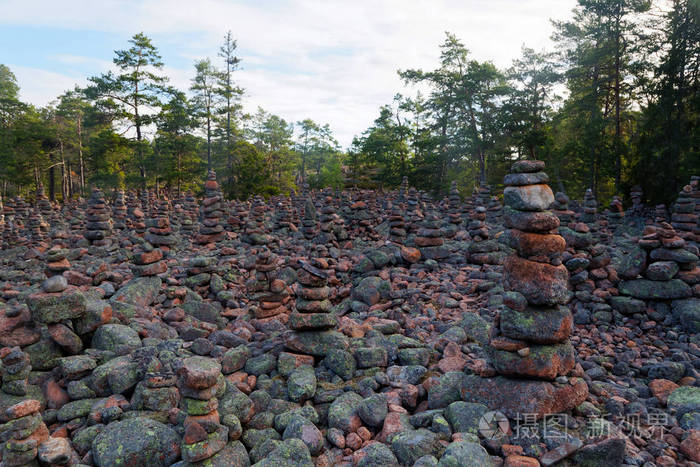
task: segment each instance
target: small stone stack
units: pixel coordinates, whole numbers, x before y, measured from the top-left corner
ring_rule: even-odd
[[[263,198],[256,196],[253,200],[245,226],[245,231],[242,237],[244,241],[252,245],[266,245],[273,242],[274,238],[267,233],[267,229],[265,221],[265,216],[267,207]]]
[[[266,246],[260,250],[256,256],[254,269],[251,273],[251,277],[246,283],[246,287],[248,294],[250,300],[256,302],[256,306],[251,307],[251,311],[256,319],[262,319],[276,317],[281,318],[285,322],[288,310],[286,304],[290,295],[285,282],[278,278],[277,270],[278,266],[278,260],[270,251]],[[279,315],[285,315],[283,318]]]
[[[630,211],[631,215],[636,216],[641,216],[643,213],[643,206],[642,201],[643,193],[642,189],[638,184],[631,188],[630,196],[632,204]]]
[[[476,205],[481,206],[487,207],[489,203],[491,196],[491,187],[488,185],[482,185],[484,186],[475,187],[475,199],[474,201]]]
[[[144,277],[149,277],[165,273],[167,270],[167,264],[163,259],[164,255],[162,250],[159,248],[154,248],[147,244],[142,246],[142,248],[133,255],[131,269],[135,276]]]
[[[665,204],[659,204],[655,206],[654,215],[654,222],[658,224],[662,222],[666,222],[670,221],[668,211]]]
[[[460,229],[463,220],[462,215],[461,200],[456,181],[452,181],[448,201],[448,211],[449,223],[453,225],[452,236]]]
[[[86,211],[87,221],[85,226],[86,230],[84,236],[92,245],[101,246],[109,245],[112,232],[112,223],[110,213],[103,194],[99,189],[94,188],[88,201],[88,207]]]
[[[0,239],[2,238],[5,227],[5,216],[3,204],[2,200],[2,196],[0,196]]]
[[[407,234],[403,211],[399,205],[394,204],[391,209],[391,213],[388,220],[389,224],[389,241],[400,245],[404,245],[407,235]]]
[[[128,204],[129,225],[137,234],[142,235],[145,233],[146,229],[145,216],[140,198],[133,193],[129,194],[127,206]]]
[[[127,226],[127,206],[125,202],[125,195],[124,190],[121,189],[117,191],[116,196],[112,210],[112,216],[114,224],[114,228],[118,230],[124,230]]]
[[[188,237],[193,237],[197,230],[197,210],[198,208],[196,200],[192,192],[187,192],[182,203],[182,213],[180,223],[180,230]]]
[[[444,233],[442,228],[440,219],[434,211],[430,211],[422,222],[420,227],[416,232],[414,239],[415,246],[419,248],[423,258],[436,260],[445,258],[449,256],[449,250],[444,247]]]
[[[217,243],[224,239],[223,216],[224,218],[223,205],[223,197],[216,179],[216,172],[210,169],[205,186],[204,198],[201,205],[200,214],[202,225],[199,230],[199,234],[195,238],[195,243],[200,244]]]
[[[570,299],[567,268],[560,263],[566,241],[556,233],[559,225],[559,218],[548,210],[554,199],[542,161],[525,161],[514,162],[511,173],[504,178],[505,221],[507,242],[516,252],[504,262],[503,285],[505,290],[504,305],[495,321],[487,350],[491,362],[497,373],[506,376],[471,382],[462,386],[462,396],[465,401],[486,403],[489,407],[503,411],[508,417],[520,413],[532,413],[538,416],[567,410],[583,402],[587,395],[587,387],[584,381],[577,378],[558,379],[557,383],[549,382],[570,373],[575,364],[574,348],[568,340],[573,328],[573,316],[566,305]]]
[[[49,277],[57,275],[61,275],[66,271],[71,269],[71,265],[67,257],[68,251],[67,249],[54,246],[46,252],[45,261],[46,261],[45,274]]]
[[[679,236],[670,224],[663,222],[657,226],[647,226],[644,230],[643,235],[637,244],[646,252],[646,256],[641,274],[644,278],[630,278],[639,271],[621,271],[622,276],[631,279],[620,282],[619,287],[620,294],[629,296],[641,300],[672,300],[692,297],[693,293],[691,287],[678,277],[684,277],[695,283],[698,275],[696,269],[699,257],[686,249],[686,241]]]
[[[294,212],[291,201],[289,197],[284,196],[277,204],[277,210],[275,218],[275,229],[278,230],[297,231],[297,226],[296,228],[297,221],[294,217]]]
[[[489,239],[489,232],[485,223],[486,217],[486,208],[483,206],[476,206],[471,216],[471,218],[467,226],[469,234],[473,242],[480,242]]]
[[[403,176],[399,191],[399,198],[402,202],[406,200],[409,188],[408,180],[407,176]]]
[[[673,206],[671,218],[671,224],[681,238],[691,241],[700,241],[700,239],[696,239],[694,232],[697,228],[699,219],[698,214],[695,209],[695,200],[693,196],[693,189],[691,185],[686,185],[680,192],[675,204]]]
[[[311,198],[307,197],[304,203],[304,214],[302,220],[302,232],[305,238],[308,240],[314,239],[317,235],[319,231],[318,221],[316,208]]]
[[[49,226],[45,221],[38,209],[32,209],[29,216],[27,223],[27,227],[29,234],[33,241],[40,244],[44,243],[46,239]]]
[[[0,438],[2,442],[2,466],[34,466],[39,465],[36,460],[41,450],[41,445],[49,439],[49,431],[44,422],[40,411],[41,405],[39,401],[34,399],[27,399],[8,408],[2,418],[6,422],[0,429]]]
[[[2,361],[2,385],[0,388],[3,392],[10,395],[21,396],[27,395],[28,385],[28,378],[32,368],[29,355],[23,352],[20,347],[5,347],[0,350],[0,358]]]
[[[502,224],[502,205],[499,199],[495,196],[491,196],[487,204],[487,216],[490,222],[497,224]]]
[[[50,220],[53,216],[53,209],[50,202],[48,198],[45,194],[44,187],[42,182],[40,182],[36,192],[36,206],[44,219]]]
[[[221,465],[214,461],[216,454],[226,447],[228,440],[228,427],[221,424],[218,409],[218,400],[216,395],[224,381],[221,371],[221,364],[216,360],[208,357],[194,356],[182,360],[182,365],[178,370],[178,388],[182,397],[180,401],[180,407],[186,412],[187,416],[184,421],[185,432],[182,439],[181,450],[182,459],[190,465],[209,460],[214,465]]]
[[[584,195],[583,208],[583,214],[581,218],[582,221],[590,225],[594,224],[597,219],[597,202],[595,198],[591,189],[589,187],[586,191]]]
[[[320,224],[320,229],[319,242],[327,244],[331,244],[335,242],[347,240],[348,236],[345,230],[344,220],[336,213],[336,209],[333,198],[332,196],[327,196],[321,209],[319,218]]]
[[[552,209],[555,215],[560,219],[560,223],[562,226],[566,226],[573,222],[575,217],[575,213],[569,209],[569,205],[570,199],[565,193],[561,192],[557,192],[555,195],[555,201],[552,206]]]
[[[25,201],[21,195],[17,195],[14,200],[14,205],[15,217],[19,218],[24,223],[28,217],[30,208],[28,203]]]
[[[295,309],[290,316],[288,325],[294,332],[291,338],[287,340],[286,345],[291,349],[309,355],[324,356],[329,349],[322,345],[317,347],[311,343],[326,341],[326,337],[334,340],[336,332],[328,330],[335,327],[338,322],[336,315],[332,311],[332,305],[329,299],[331,289],[327,286],[328,274],[317,266],[324,266],[318,262],[313,265],[300,260],[297,275],[298,284],[296,290],[297,295]]]
[[[607,217],[608,227],[613,233],[623,222],[625,213],[623,207],[622,202],[619,196],[613,196],[610,205]]]
[[[234,201],[232,205],[230,210],[230,214],[227,221],[228,229],[233,232],[240,232],[244,224],[244,219],[247,219],[249,211],[249,207],[246,202]]]
[[[423,214],[420,209],[420,203],[418,191],[414,187],[410,187],[406,203],[407,207],[406,210],[407,222],[408,220],[407,229],[409,233],[415,233],[423,219]]]
[[[145,220],[148,230],[144,238],[152,245],[157,248],[162,248],[166,253],[175,242],[175,238],[173,235],[173,230],[170,224],[170,211],[167,198],[165,197],[158,202],[154,212],[153,218]]]

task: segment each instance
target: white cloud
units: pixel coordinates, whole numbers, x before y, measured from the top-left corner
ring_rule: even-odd
[[[567,18],[576,0],[358,0],[350,2],[341,0],[239,1],[210,0],[190,1],[181,0],[105,1],[99,2],[80,0],[58,2],[48,1],[5,0],[0,24],[60,27],[79,30],[98,28],[127,37],[140,30],[156,37],[156,45],[175,46],[182,57],[188,59],[208,55],[214,60],[223,35],[230,29],[237,40],[243,62],[237,78],[247,91],[246,106],[250,111],[260,106],[292,122],[306,118],[330,124],[342,144],[347,145],[355,134],[362,132],[376,117],[379,106],[390,102],[395,92],[406,92],[396,73],[399,68],[431,68],[437,64],[440,44],[446,30],[455,33],[479,60],[493,60],[497,66],[505,67],[518,55],[522,44],[538,49],[548,45],[551,32],[549,18]],[[60,76],[50,82],[28,81],[18,75],[21,86],[28,96],[44,97],[50,88],[62,85],[69,76]],[[167,68],[175,85],[188,88],[192,66],[183,69]],[[80,50],[68,50],[66,56],[79,57]],[[105,51],[105,59],[109,58],[111,51]]]

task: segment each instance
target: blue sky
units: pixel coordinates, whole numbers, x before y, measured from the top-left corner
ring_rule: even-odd
[[[479,60],[493,60],[497,66],[506,67],[518,55],[523,44],[536,49],[551,48],[549,18],[568,18],[576,0],[253,0],[249,1],[211,0],[186,1],[182,0],[0,0],[0,62],[10,66],[18,78],[22,98],[37,105],[44,105],[75,84],[85,84],[87,77],[109,70],[114,49],[126,48],[128,39],[135,33],[143,31],[153,39],[166,64],[165,71],[174,85],[184,89],[190,86],[194,60],[209,56],[216,63],[216,53],[226,31],[231,30],[238,43],[242,66],[237,73],[238,82],[246,89],[245,109],[252,112],[259,106],[290,121],[312,118],[320,123],[329,123],[342,145],[346,146],[376,118],[379,106],[390,102],[396,92],[412,93],[411,89],[404,88],[396,73],[398,68],[430,68],[436,66],[444,31],[454,32]]]

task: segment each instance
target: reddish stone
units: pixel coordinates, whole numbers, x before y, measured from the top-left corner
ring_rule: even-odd
[[[506,457],[503,467],[539,467],[540,465],[539,461],[535,458],[517,455],[513,455]]]
[[[8,420],[12,420],[32,414],[38,412],[41,407],[40,401],[32,399],[28,399],[11,406],[5,410],[5,415]]]
[[[680,444],[680,451],[687,457],[694,462],[700,463],[700,430],[691,430],[690,435],[684,440]]]
[[[351,433],[346,436],[345,443],[346,447],[347,447],[353,450],[359,450],[362,445],[362,440],[358,434],[354,433]]]
[[[667,402],[669,395],[680,386],[675,383],[665,379],[655,379],[650,382],[648,386],[653,395],[658,399],[661,404],[665,406]]]
[[[186,426],[185,433],[182,441],[186,444],[193,444],[198,442],[203,441],[207,438],[207,432],[200,424],[196,422],[192,422]]]
[[[421,260],[421,255],[420,251],[416,248],[406,247],[401,247],[400,252],[403,259],[407,262],[412,264],[417,262]]]

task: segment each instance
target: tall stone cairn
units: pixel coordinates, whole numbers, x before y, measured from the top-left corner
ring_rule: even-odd
[[[109,244],[109,239],[112,233],[112,222],[109,209],[108,208],[103,194],[99,189],[94,188],[88,201],[88,207],[86,211],[87,222],[85,226],[86,230],[84,236],[92,245],[103,246]]]
[[[463,223],[461,205],[462,204],[461,199],[457,185],[456,181],[453,181],[450,188],[448,202],[448,213],[449,223],[453,225],[458,229]]]
[[[591,189],[590,188],[586,190],[584,195],[583,208],[583,214],[581,218],[582,221],[590,225],[596,223],[597,211],[597,202],[595,198]]]
[[[689,184],[683,187],[677,198],[676,202],[673,206],[671,218],[671,224],[681,238],[688,240],[700,240],[695,238],[694,232],[697,228],[698,223],[700,219],[699,216],[700,212],[696,212],[696,200],[693,195],[693,186]]]
[[[553,213],[560,219],[561,226],[566,226],[574,221],[575,213],[569,209],[569,205],[570,199],[565,193],[561,192],[557,192],[555,195],[555,201],[552,206]]]
[[[40,412],[41,405],[39,401],[34,399],[27,399],[13,405],[6,409],[3,419],[6,423],[0,426],[0,437],[3,441],[0,451],[3,460],[2,466],[24,466],[39,465],[36,459],[38,455],[46,464],[59,465],[60,456],[53,458],[50,453],[57,451],[54,447],[58,444],[65,448],[68,443],[66,439],[51,438]],[[63,456],[65,461],[69,460],[67,456]],[[63,464],[68,466],[68,461]]]
[[[128,211],[128,224],[130,228],[134,230],[137,234],[142,235],[144,234],[146,229],[145,218],[141,199],[134,192],[130,193],[127,201]]]
[[[315,238],[319,231],[319,226],[316,208],[311,198],[307,197],[304,203],[302,223],[302,232],[305,238],[308,240]]]
[[[144,238],[152,245],[157,248],[163,248],[167,251],[175,242],[175,238],[173,235],[173,230],[170,224],[170,212],[168,200],[164,197],[157,204],[153,212],[153,218],[147,220],[146,223],[148,230]]]
[[[114,228],[118,230],[124,230],[127,226],[127,206],[125,200],[125,195],[124,190],[117,190],[116,196],[112,210],[112,215],[114,223]]]
[[[223,197],[216,179],[216,172],[210,169],[205,184],[205,191],[200,210],[201,221],[202,225],[199,230],[199,234],[195,238],[195,243],[200,244],[215,243],[224,239],[224,231],[222,221],[224,215],[223,208]]]
[[[625,213],[623,207],[622,202],[619,196],[613,196],[610,205],[607,215],[608,226],[610,230],[614,231],[623,221]]]
[[[504,271],[505,306],[496,323],[498,332],[491,340],[489,348],[492,363],[497,372],[504,375],[549,380],[568,374],[575,365],[574,349],[568,339],[573,329],[573,316],[566,305],[572,296],[568,288],[568,271],[560,260],[565,249],[565,241],[557,232],[560,220],[548,209],[555,199],[548,183],[543,161],[518,161],[512,167],[512,173],[505,177],[504,199],[506,204],[505,217],[508,242],[516,252],[505,260]]]
[[[630,209],[630,214],[634,215],[639,216],[643,214],[643,193],[642,189],[639,185],[635,185],[631,190],[630,195],[632,205]]]

